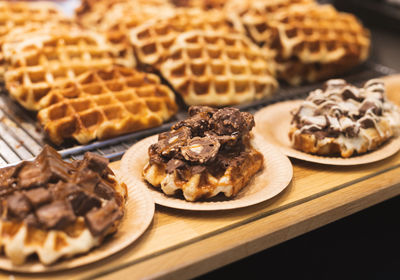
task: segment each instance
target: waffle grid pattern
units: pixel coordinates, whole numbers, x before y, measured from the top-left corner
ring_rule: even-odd
[[[141,73],[134,70],[120,67],[113,67],[106,70],[90,71],[80,76],[77,82],[70,83],[63,88],[53,90],[47,100],[48,107],[39,112],[38,119],[53,142],[59,144],[66,139],[73,138],[82,143],[86,143],[94,139],[103,139],[122,134],[160,125],[174,115],[177,110],[173,92],[167,87],[161,84],[159,78],[152,74]]]
[[[238,34],[227,34],[218,32],[190,31],[180,35],[170,50],[168,57],[161,65],[161,71],[163,75],[172,85],[177,92],[181,94],[186,104],[193,105],[229,105],[242,103],[261,98],[271,95],[278,85],[273,76],[273,69],[267,61],[266,53],[255,46],[245,36]]]

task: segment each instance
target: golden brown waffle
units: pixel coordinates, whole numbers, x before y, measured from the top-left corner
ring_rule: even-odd
[[[6,86],[11,96],[19,102],[24,107],[31,110],[40,110],[40,100],[47,95],[52,88],[73,80],[80,74],[90,69],[97,69],[107,67],[116,63],[120,62],[119,51],[114,49],[106,40],[103,36],[98,33],[90,31],[86,31],[74,28],[65,30],[61,28],[47,32],[38,32],[30,35],[29,38],[19,43],[12,43],[3,45],[4,54],[9,66],[5,75]]]
[[[275,38],[277,32],[270,27],[270,23],[277,13],[286,10],[294,5],[309,5],[314,3],[314,0],[271,0],[267,1],[263,0],[232,0],[227,3],[226,8],[227,12],[237,14],[240,16],[243,25],[251,38],[257,43],[261,45],[266,43],[270,44]]]
[[[0,4],[0,80],[3,80],[3,77],[5,69],[5,63],[2,51],[2,47],[4,43],[4,38],[13,30],[20,27],[47,24],[50,22],[55,22],[68,21],[52,2],[37,2],[33,3],[25,2],[15,2],[1,1]]]
[[[220,193],[224,193],[225,196],[230,198],[235,196],[242,189],[246,186],[251,179],[263,166],[263,158],[262,154],[250,146],[247,151],[241,154],[241,164],[233,167],[228,167],[224,173],[220,175],[211,174],[207,169],[200,173],[192,174],[188,180],[183,180],[176,171],[170,174],[166,173],[166,164],[147,164],[143,171],[144,178],[152,185],[156,187],[160,187],[165,194],[170,195],[174,195],[180,189],[185,199],[189,201],[195,201],[201,199],[205,199],[217,196]]]
[[[305,5],[293,7],[286,12],[280,13],[277,18],[276,28],[280,44],[276,49],[277,72],[278,76],[293,84],[297,84],[301,82],[314,82],[318,80],[326,79],[330,76],[337,75],[346,71],[366,60],[368,56],[370,45],[370,34],[353,15],[344,13],[339,13],[330,5]],[[303,67],[295,66],[299,62],[304,65]],[[288,69],[291,69],[292,75],[287,75]]]
[[[167,17],[163,17],[148,21],[137,27],[131,30],[130,35],[131,42],[134,47],[136,55],[141,66],[151,70],[158,69],[160,63],[175,40],[180,33],[191,30],[212,30],[230,33],[235,33],[237,30],[232,27],[231,19],[227,17],[225,13],[216,10],[204,11],[197,9],[177,9],[173,16]]]
[[[277,63],[277,73],[278,77],[292,84],[298,84],[302,82],[315,82],[344,72],[367,59],[370,43],[369,33],[353,15],[338,12],[330,5],[321,5],[305,0],[280,0],[268,2],[257,1],[247,2],[247,8],[238,9],[244,26],[251,37],[257,43],[275,51],[275,59]]]
[[[49,106],[39,112],[38,119],[49,137],[54,143],[59,144],[71,137],[81,143],[86,143],[94,139],[102,139],[160,125],[174,115],[177,109],[173,92],[167,87],[161,84],[159,78],[152,74],[142,73],[132,69],[115,66],[107,69],[89,71],[81,75],[74,81],[59,89],[53,89],[43,101],[43,107]]]
[[[170,49],[167,58],[161,65],[161,71],[163,76],[183,98],[187,105],[207,105],[220,106],[243,103],[271,95],[279,85],[273,76],[274,70],[271,63],[271,58],[242,34],[229,34],[211,31],[190,31],[180,34]]]

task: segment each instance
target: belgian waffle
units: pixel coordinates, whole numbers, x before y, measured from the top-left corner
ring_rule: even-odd
[[[183,98],[187,105],[209,105],[220,106],[243,103],[271,95],[278,85],[273,75],[274,71],[271,58],[242,34],[227,34],[222,32],[206,31],[189,31],[178,36],[161,65],[161,72],[164,77]]]
[[[264,10],[257,7],[258,0],[253,3],[249,12],[242,15],[243,24],[253,40],[267,48],[275,51],[275,58],[277,65],[277,77],[295,85],[304,82],[315,82],[346,71],[366,60],[369,52],[370,42],[369,33],[353,15],[338,12],[330,5],[320,5],[306,1],[279,1],[287,3],[278,9]],[[295,4],[292,2],[300,2]]]
[[[189,118],[177,124],[168,132],[160,134],[158,142],[149,147],[149,163],[144,167],[143,176],[151,185],[162,190],[166,195],[174,195],[181,192],[186,200],[191,201],[210,198],[222,193],[229,198],[234,197],[241,189],[245,187],[252,178],[263,167],[263,155],[252,147],[250,131],[254,125],[254,120],[251,114],[241,112],[237,109],[231,108],[226,108],[218,110],[207,107],[193,106],[189,108]]]
[[[173,92],[167,87],[161,84],[159,78],[152,74],[142,73],[132,69],[114,66],[108,69],[96,70],[90,70],[83,74],[73,81],[60,88],[54,89],[43,99],[41,106],[46,108],[38,112],[38,119],[49,137],[54,143],[59,144],[70,137],[81,143],[86,143],[94,139],[102,139],[126,133],[160,125],[174,115],[177,109]]]
[[[92,154],[87,153],[82,161],[76,161],[72,164],[63,161],[54,149],[46,146],[38,157],[32,162],[22,162],[16,166],[0,169],[0,184],[2,188],[1,195],[0,246],[5,255],[16,265],[23,264],[28,256],[36,254],[42,263],[48,265],[62,258],[84,253],[99,245],[107,235],[114,233],[118,228],[124,213],[127,190],[125,185],[121,185],[117,182],[113,173],[107,166],[108,162],[105,158]]]
[[[390,138],[397,135],[400,129],[400,112],[398,108],[386,99],[383,81],[375,80],[370,80],[361,88],[350,85],[343,80],[328,80],[324,90],[318,89],[310,93],[305,101],[293,114],[292,126],[289,135],[294,147],[307,153],[332,156],[340,155],[345,158],[377,149],[381,145]]]
[[[64,30],[60,28],[59,30],[51,30],[48,32],[44,32],[35,33],[19,43],[10,43],[3,46],[4,54],[9,66],[5,75],[6,86],[11,96],[19,102],[24,107],[31,110],[40,110],[40,100],[48,94],[53,87],[59,86],[69,81],[73,81],[78,75],[89,69],[95,69],[107,67],[119,62],[121,58],[118,50],[113,49],[103,36],[95,32],[77,29],[73,28]]]
[[[2,47],[4,42],[4,37],[8,35],[10,31],[20,27],[47,23],[52,22],[66,21],[67,20],[63,14],[59,11],[55,5],[50,2],[37,2],[33,3],[25,2],[15,2],[1,1],[0,4],[0,80],[3,80],[3,77],[5,69],[5,63],[2,51]]]
[[[225,13],[215,10],[207,11],[203,11],[199,9],[177,9],[173,16],[154,19],[150,20],[131,30],[130,35],[130,40],[134,48],[139,63],[146,68],[150,67],[150,70],[158,69],[161,62],[178,35],[183,32],[196,29],[203,30],[212,30],[230,33],[236,32],[237,27],[232,25],[232,19],[228,18]]]

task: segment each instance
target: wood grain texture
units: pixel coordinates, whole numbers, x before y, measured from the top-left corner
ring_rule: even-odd
[[[294,167],[294,177],[289,187],[271,200],[246,208],[226,211],[198,212],[169,209],[161,206],[157,206],[153,222],[145,233],[131,246],[113,256],[93,264],[79,268],[56,273],[35,275],[14,274],[15,279],[89,279],[97,277],[101,279],[137,279],[148,278],[175,279],[193,277],[245,257],[349,215],[375,204],[400,194],[400,152],[390,157],[378,162],[357,166],[329,166],[297,160],[292,160]],[[0,278],[9,279],[10,274],[2,271]],[[389,96],[397,96],[398,92],[390,92]],[[118,169],[118,163],[113,163],[112,168]]]

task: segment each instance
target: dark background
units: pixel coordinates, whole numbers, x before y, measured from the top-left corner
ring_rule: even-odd
[[[400,196],[382,203],[281,244],[202,276],[197,280],[216,279],[347,279],[400,279]],[[338,0],[333,3],[340,10],[351,11],[361,18],[364,24],[371,30],[372,38],[371,60],[392,68],[400,72],[400,7],[388,6],[381,1],[373,0]]]

